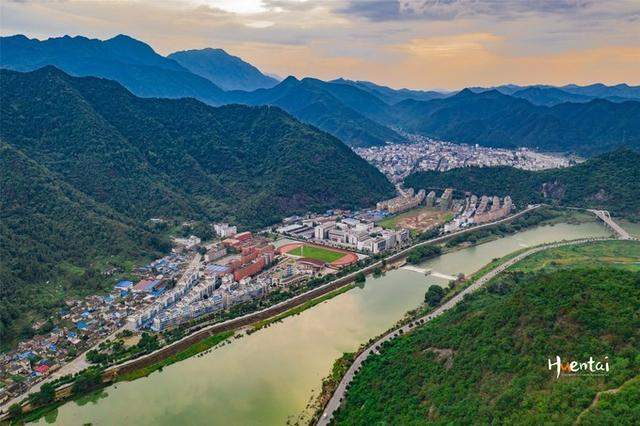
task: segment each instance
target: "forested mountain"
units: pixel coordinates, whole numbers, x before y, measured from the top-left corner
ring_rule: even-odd
[[[485,288],[471,295],[441,316],[382,346],[379,355],[369,357],[350,384],[342,405],[331,422],[336,425],[415,424],[575,425],[632,424],[637,420],[637,405],[640,349],[636,343],[640,336],[637,309],[640,303],[640,274],[633,265],[640,257],[638,242],[613,242],[557,249],[535,255],[489,282]],[[556,363],[556,355],[566,362],[608,362],[609,371],[582,371],[572,376],[556,375],[555,369],[549,369],[548,360]],[[619,387],[623,392],[618,398],[615,394]]]
[[[337,80],[327,82],[311,78],[298,79],[290,77],[272,87],[275,82],[251,65],[218,49],[178,52],[167,58],[158,54],[147,44],[122,35],[104,41],[82,37],[62,37],[40,41],[20,35],[0,38],[0,66],[19,71],[31,71],[46,65],[54,65],[75,76],[98,76],[118,81],[138,96],[172,98],[193,97],[211,105],[236,103],[251,105],[276,105],[300,120],[313,125],[337,137],[350,146],[372,146],[406,141],[395,129],[453,141],[503,147],[531,147],[545,150],[574,152],[589,156],[610,150],[621,145],[640,146],[640,88],[626,85],[607,86],[600,84],[585,86],[570,85],[561,87],[504,85],[494,89],[478,88],[466,89],[454,95],[430,91],[397,90],[364,81]],[[269,87],[253,91],[222,90],[215,82],[226,88]]]
[[[393,192],[391,184],[376,170],[333,137],[300,123],[278,108],[232,105],[214,108],[192,99],[146,99],[136,97],[115,82],[93,78],[73,78],[51,66],[31,73],[2,71],[2,138],[29,157],[57,174],[86,194],[124,214],[144,219],[160,215],[201,216],[215,218],[227,217],[246,225],[263,225],[272,222],[282,215],[314,208],[366,205]]]
[[[124,35],[119,35],[107,40],[90,39],[82,36],[53,38],[41,41],[20,35],[0,38],[0,67],[20,71],[32,71],[47,65],[53,65],[73,76],[94,76],[107,78],[119,82],[133,93],[143,97],[160,97],[171,98],[194,97],[212,104],[222,103],[225,92],[209,80],[194,74],[173,60],[157,54],[149,45]]]
[[[13,326],[15,320],[20,318],[27,331],[31,328],[28,313],[36,310],[42,312],[61,302],[65,290],[87,292],[95,290],[97,269],[92,264],[108,257],[113,261],[136,260],[147,255],[159,253],[167,248],[162,239],[146,230],[136,222],[87,196],[12,146],[0,141],[0,260],[0,340],[4,343],[19,330]],[[51,285],[36,286],[47,282]]]
[[[31,71],[51,64],[74,76],[97,76],[117,81],[138,96],[171,98],[192,97],[212,105],[235,103],[254,105],[276,105],[303,121],[314,125],[336,136],[349,145],[379,145],[387,141],[398,142],[403,140],[396,132],[366,116],[368,103],[359,101],[358,97],[366,97],[372,102],[387,105],[365,91],[341,85],[352,93],[341,100],[336,95],[340,88],[318,80],[306,79],[300,82],[292,77],[273,88],[251,92],[238,90],[226,92],[212,82],[219,81],[228,87],[237,87],[243,84],[266,87],[275,85],[276,81],[261,74],[256,68],[236,58],[212,49],[175,53],[172,57],[186,64],[180,65],[176,60],[159,55],[147,44],[122,35],[104,41],[82,37],[70,37],[52,38],[42,41],[19,35],[0,38],[0,67],[19,71]],[[347,101],[352,98],[365,110],[355,110]],[[264,77],[257,80],[258,74]]]
[[[16,291],[33,293],[35,287],[22,284],[56,283],[68,270],[94,274],[100,258],[124,259],[156,253],[167,246],[144,229],[144,223],[152,217],[205,220],[225,219],[246,227],[267,225],[287,215],[318,209],[365,206],[394,194],[394,188],[383,175],[334,137],[299,122],[278,108],[234,105],[215,108],[192,99],[139,99],[116,82],[92,77],[72,77],[53,67],[46,67],[29,73],[0,70],[0,139],[1,243],[2,315],[12,316],[26,300]]]
[[[457,142],[509,148],[524,146],[548,151],[575,152],[585,155],[591,155],[611,150],[619,146],[640,147],[640,102],[632,101],[615,103],[599,99],[584,103],[564,103],[552,107],[536,106],[525,100],[505,95],[495,90],[478,93],[465,89],[454,96],[425,102],[406,100],[394,106],[393,115],[388,116],[388,123],[394,122],[409,131]]]
[[[170,54],[168,58],[173,59],[186,68],[195,74],[210,80],[218,86],[225,90],[237,90],[252,91],[261,88],[269,88],[279,84],[277,80],[262,73],[259,69],[237,57],[229,54],[221,49],[205,48],[207,49],[181,51]]]
[[[290,76],[271,89],[260,89],[253,92],[229,92],[228,101],[254,105],[276,105],[303,121],[314,125],[332,134],[352,146],[364,146],[381,145],[387,142],[402,142],[403,138],[398,133],[378,122],[389,112],[389,105],[365,91],[347,84],[330,83],[310,78],[300,80]]]
[[[479,194],[496,194],[501,196],[510,195],[518,207],[523,207],[530,203],[556,203],[569,206],[607,209],[613,214],[640,218],[640,153],[630,150],[618,150],[592,158],[585,162],[568,168],[533,171],[527,171],[510,167],[463,168],[440,172],[429,171],[412,174],[405,179],[406,187],[423,188],[439,188],[450,187]]]
[[[581,103],[588,102],[595,98],[585,95],[575,94],[551,87],[538,87],[535,86],[522,89],[515,92],[511,96],[524,99],[535,105],[552,106],[566,102]]]
[[[330,83],[348,84],[369,92],[388,104],[392,105],[407,99],[420,100],[425,101],[427,100],[443,98],[449,96],[454,93],[448,93],[433,91],[412,90],[404,88],[402,89],[395,89],[385,86],[378,85],[374,83],[366,81],[355,81],[341,78],[330,81]]]
[[[626,84],[620,84],[608,86],[601,83],[597,83],[591,85],[581,86],[573,84],[562,86],[536,85],[525,86],[513,85],[512,84],[486,88],[484,87],[474,87],[470,89],[477,93],[494,90],[507,95],[526,98],[520,95],[524,94],[528,96],[527,91],[530,89],[537,89],[533,92],[538,92],[542,97],[552,96],[558,98],[558,103],[563,102],[582,102],[583,100],[600,99],[605,99],[617,102],[621,102],[627,100],[640,100],[640,86],[630,86]],[[537,98],[533,98],[532,103],[537,104]]]

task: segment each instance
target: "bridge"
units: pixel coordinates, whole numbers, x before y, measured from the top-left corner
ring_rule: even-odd
[[[456,277],[433,271],[430,269],[425,269],[410,265],[406,265],[401,268],[403,269],[435,277],[445,279],[450,281],[452,280],[456,280]]]
[[[629,233],[614,221],[611,217],[609,212],[605,210],[588,209],[591,213],[595,214],[598,218],[604,222],[606,226],[610,229],[617,235],[619,239],[626,240],[633,239]]]

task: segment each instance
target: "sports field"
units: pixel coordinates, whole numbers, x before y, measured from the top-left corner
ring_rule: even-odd
[[[289,254],[297,256],[319,260],[327,263],[331,263],[345,256],[345,253],[319,247],[304,244],[289,251],[288,252]]]

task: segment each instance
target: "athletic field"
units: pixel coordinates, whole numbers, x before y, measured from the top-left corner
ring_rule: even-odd
[[[314,259],[322,261],[326,263],[331,263],[345,256],[345,253],[332,250],[320,247],[303,244],[287,252],[289,254],[302,257]]]

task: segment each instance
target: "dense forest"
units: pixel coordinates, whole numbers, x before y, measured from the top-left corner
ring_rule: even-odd
[[[491,281],[486,288],[468,298],[439,318],[386,345],[379,355],[368,360],[352,382],[342,407],[336,414],[336,424],[509,424],[572,424],[592,403],[598,392],[623,387],[619,395],[606,395],[595,408],[581,417],[585,424],[605,424],[614,417],[632,419],[637,404],[637,386],[630,381],[640,374],[640,324],[636,309],[640,304],[640,272],[622,267],[610,253],[625,257],[631,256],[627,246],[610,250],[602,243],[602,257],[611,263],[594,269],[584,263],[556,265],[550,257],[551,268],[519,270],[502,275]],[[557,376],[548,369],[548,359],[558,355],[565,361],[609,358],[610,370],[606,375]],[[586,253],[593,255],[595,249],[593,244]],[[580,250],[567,251],[575,256]]]
[[[412,174],[405,181],[406,187],[423,188],[437,188],[452,187],[461,191],[470,191],[479,195],[485,194],[502,196],[509,195],[520,209],[528,204],[542,202],[567,206],[608,209],[612,214],[640,218],[640,153],[630,150],[621,149],[592,158],[585,162],[568,168],[537,171],[528,171],[505,166],[480,168],[474,167],[455,169],[444,172],[429,171]]]
[[[640,102],[632,101],[617,103],[602,99],[595,99],[585,103],[563,103],[550,107],[535,105],[526,100],[506,95],[494,90],[478,93],[466,89],[451,97],[426,101],[406,100],[394,105],[386,121],[408,131],[439,139],[464,143],[510,148],[523,147],[560,152],[574,152],[589,156],[625,146],[640,148]]]
[[[27,308],[59,304],[71,280],[86,290],[97,286],[107,257],[111,262],[147,258],[168,249],[168,243],[145,227],[148,220],[155,217],[199,221],[227,220],[246,228],[266,226],[289,214],[340,207],[348,208],[370,205],[395,193],[387,178],[334,137],[299,122],[278,108],[235,105],[215,108],[192,99],[145,99],[136,97],[115,82],[96,78],[74,78],[50,66],[30,73],[0,70],[1,111],[0,118],[0,216],[1,259],[0,268],[1,340],[16,317],[27,318]]]

